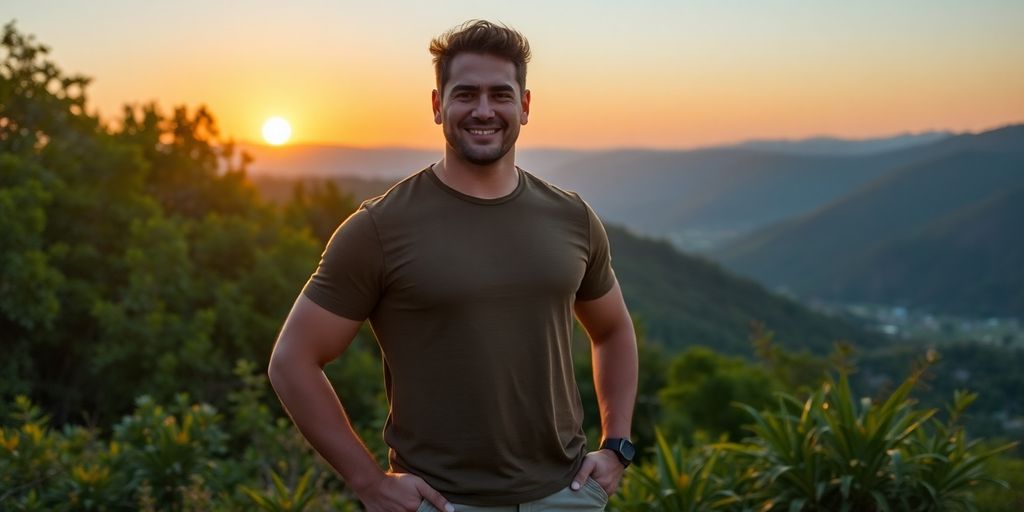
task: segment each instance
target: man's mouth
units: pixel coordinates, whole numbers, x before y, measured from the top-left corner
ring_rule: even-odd
[[[496,128],[479,129],[473,128],[468,128],[467,130],[471,135],[485,136],[494,134],[499,130]]]

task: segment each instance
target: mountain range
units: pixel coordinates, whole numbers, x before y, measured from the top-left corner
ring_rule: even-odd
[[[770,289],[783,288],[799,296],[843,302],[864,301],[967,315],[1021,316],[1024,311],[1024,259],[1021,255],[1019,188],[1024,185],[1024,125],[1014,125],[976,134],[929,133],[854,141],[820,138],[797,141],[753,141],[730,146],[681,151],[631,149],[592,151],[553,149],[519,151],[517,164],[562,187],[580,192],[608,224],[622,225],[638,235],[669,240],[675,247],[716,260],[730,271],[755,279]],[[390,183],[435,161],[440,154],[425,150],[316,147],[257,154],[253,176],[267,183],[297,176],[330,177],[358,196],[366,197],[384,191]],[[268,193],[282,195],[282,187],[264,186]],[[657,277],[666,281],[672,269],[664,268]],[[683,331],[669,330],[673,339]]]
[[[783,287],[800,295],[847,301],[868,301],[967,315],[994,316],[1024,316],[1024,261],[1021,199],[1024,186],[1024,126],[1014,126],[981,134],[955,137],[920,149],[918,161],[887,170],[881,176],[820,209],[778,223],[728,243],[714,252],[714,257],[733,270],[754,277],[771,287]]]

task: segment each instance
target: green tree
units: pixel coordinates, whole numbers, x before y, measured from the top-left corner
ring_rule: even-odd
[[[321,246],[310,234],[310,228],[291,226],[277,209],[258,200],[244,173],[248,157],[235,155],[233,143],[218,140],[216,122],[209,110],[178,107],[167,117],[154,105],[124,108],[124,118],[110,126],[85,111],[87,78],[65,75],[48,57],[49,49],[17,31],[12,23],[5,26],[0,64],[0,256],[0,327],[9,356],[0,365],[6,374],[0,389],[5,405],[14,394],[28,394],[52,414],[56,424],[84,419],[106,425],[129,409],[136,395],[144,393],[165,401],[182,391],[222,407],[228,391],[238,384],[230,372],[236,358],[265,361],[280,323],[317,259]]]
[[[668,435],[690,439],[697,431],[715,437],[725,434],[734,440],[744,437],[743,425],[749,421],[745,413],[729,404],[740,402],[760,408],[773,402],[773,393],[781,389],[779,383],[764,369],[739,358],[725,356],[703,347],[692,347],[674,358],[669,367],[666,385],[659,394],[662,407],[662,425]]]

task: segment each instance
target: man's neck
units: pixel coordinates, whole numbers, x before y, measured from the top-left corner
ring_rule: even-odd
[[[482,199],[493,199],[500,198],[512,193],[517,188],[519,177],[514,161],[515,148],[510,149],[507,154],[494,163],[486,165],[477,165],[459,158],[448,148],[443,159],[432,166],[435,175],[446,185],[463,194]]]

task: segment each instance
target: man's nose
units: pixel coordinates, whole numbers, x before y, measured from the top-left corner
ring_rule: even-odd
[[[486,95],[481,95],[472,113],[473,117],[479,119],[489,119],[494,117],[495,113]]]

